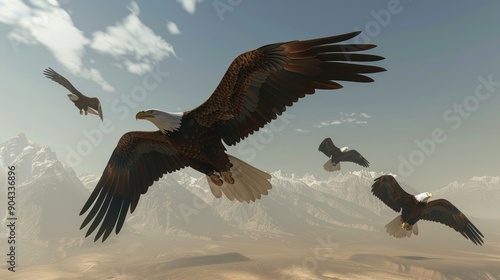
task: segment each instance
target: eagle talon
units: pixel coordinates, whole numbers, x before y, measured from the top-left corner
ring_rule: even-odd
[[[408,223],[404,222],[403,224],[402,222],[402,228],[403,228],[409,231],[412,230],[413,226]]]
[[[215,174],[211,174],[210,176],[209,174],[209,177],[213,183],[217,185],[218,186],[222,186],[223,182],[221,178],[219,178],[221,177]]]
[[[223,171],[225,172],[221,172],[222,178],[223,176],[224,181],[230,184],[234,184],[235,181],[234,180],[232,177],[232,172],[228,171]]]
[[[229,201],[249,202],[259,199],[272,188],[271,175],[226,153],[226,144],[232,146],[258,130],[284,112],[286,108],[307,94],[313,94],[316,89],[333,90],[343,87],[336,80],[347,80],[357,82],[368,82],[373,80],[365,75],[386,70],[377,66],[352,63],[337,63],[343,54],[358,50],[368,50],[376,45],[341,43],[356,36],[361,32],[357,31],[323,38],[270,44],[241,54],[232,61],[213,94],[203,103],[191,110],[171,113],[153,109],[137,112],[136,119],[143,119],[158,127],[158,131],[136,131],[123,134],[112,153],[96,188],[101,193],[93,192],[79,213],[87,215],[80,228],[88,227],[86,237],[97,230],[96,238],[105,241],[113,231],[117,234],[123,228],[128,210],[132,212],[140,199],[162,174],[172,173],[189,166],[208,177],[210,190],[216,198],[226,196]],[[92,105],[99,104],[96,98],[87,98],[77,91],[62,77],[49,69],[43,73],[75,93],[71,100],[77,107],[95,109]],[[384,57],[367,54],[357,56],[356,62],[370,62],[380,60]],[[292,75],[280,74],[289,71]],[[239,180],[236,184],[233,174]]]

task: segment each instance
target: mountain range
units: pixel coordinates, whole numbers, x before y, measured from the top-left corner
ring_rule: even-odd
[[[241,203],[223,198],[217,199],[210,192],[205,176],[193,176],[184,170],[164,176],[142,197],[134,213],[128,215],[123,231],[135,234],[166,234],[206,240],[241,237],[256,239],[280,236],[305,236],[336,231],[340,232],[359,231],[376,232],[384,230],[383,225],[397,215],[370,193],[370,188],[373,180],[384,173],[362,170],[363,171],[330,173],[324,178],[316,178],[311,175],[286,174],[279,170],[271,172],[273,189],[259,201],[251,203]],[[85,234],[78,229],[83,218],[77,215],[100,177],[95,174],[83,174],[78,177],[73,169],[62,164],[50,147],[33,143],[22,133],[0,144],[0,167],[15,166],[17,171],[18,220],[24,230],[19,232],[21,238],[29,240],[53,240],[59,238],[79,238]],[[456,206],[473,219],[496,218],[494,211],[500,201],[500,177],[483,176],[472,178],[464,183],[453,182],[443,188],[433,192],[434,198],[444,197],[453,202]],[[419,193],[399,178],[404,189],[411,193]],[[6,189],[5,170],[0,175],[2,191]],[[6,200],[1,200],[0,209],[6,209]]]

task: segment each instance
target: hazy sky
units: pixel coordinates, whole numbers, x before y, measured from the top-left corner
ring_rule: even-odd
[[[154,130],[150,122],[135,120],[135,112],[152,107],[168,111],[190,110],[208,98],[231,62],[238,54],[274,42],[320,37],[362,30],[364,35],[351,41],[359,43],[373,43],[379,46],[369,52],[387,58],[376,63],[389,71],[370,76],[376,81],[370,84],[343,83],[344,89],[308,96],[287,110],[284,117],[238,146],[229,148],[229,152],[264,170],[303,174],[308,173],[323,177],[329,175],[321,168],[327,158],[316,149],[324,137],[331,137],[338,146],[348,146],[361,152],[371,163],[370,170],[401,174],[413,186],[427,185],[430,191],[454,180],[466,180],[475,175],[500,175],[498,169],[500,127],[498,122],[500,102],[500,41],[499,1],[332,1],[206,0],[150,1],[0,0],[0,44],[1,62],[0,143],[22,131],[38,144],[52,146],[62,162],[72,166],[78,174],[89,172],[100,174],[122,134],[131,130]],[[52,67],[86,95],[100,97],[106,121],[104,125],[94,116],[80,116],[77,109],[66,97],[67,90],[41,75],[45,67]],[[359,170],[358,166],[343,163],[342,171]]]

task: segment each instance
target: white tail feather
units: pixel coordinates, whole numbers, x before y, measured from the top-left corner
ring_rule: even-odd
[[[222,195],[222,191],[220,187],[214,184],[208,176],[207,175],[207,180],[212,193],[216,198],[220,198]],[[231,198],[230,200],[232,200]]]
[[[411,237],[412,233],[415,235],[418,235],[418,227],[416,222],[413,226],[411,230],[406,230],[406,229],[402,227],[403,221],[400,215],[399,215],[386,225],[385,224],[386,230],[388,234],[397,238],[403,238],[407,237],[407,238]]]
[[[213,194],[216,198],[220,198],[223,193],[231,201],[236,198],[240,202],[244,201],[248,202],[260,199],[262,195],[267,195],[272,186],[269,179],[271,179],[271,175],[254,167],[231,155],[228,155],[229,160],[233,165],[230,170],[232,173],[232,177],[235,181],[234,184],[229,184],[225,181],[220,187],[213,183],[211,179],[207,176],[208,183]]]
[[[336,164],[335,164],[329,159],[323,166],[325,170],[331,172],[340,170],[340,162]]]
[[[87,107],[87,113],[94,114],[95,115],[99,115],[97,111],[90,107]]]

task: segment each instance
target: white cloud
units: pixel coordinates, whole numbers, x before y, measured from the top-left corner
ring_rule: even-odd
[[[334,125],[338,125],[346,123],[359,124],[365,124],[369,123],[365,120],[372,118],[371,116],[366,113],[340,113],[341,118],[337,120],[330,121],[326,121],[322,122],[318,125],[314,125],[315,128],[319,128]]]
[[[173,22],[169,22],[171,21],[167,22],[166,27],[169,32],[174,35],[176,35],[181,34],[181,33],[177,25]]]
[[[112,26],[106,27],[106,32],[98,31],[93,33],[93,39],[90,44],[91,48],[103,54],[111,55],[115,58],[131,73],[140,75],[153,70],[154,65],[171,55],[176,56],[173,47],[162,38],[154,33],[151,29],[142,23],[138,16],[140,12],[138,5],[133,1],[128,7],[131,13],[121,21]]]
[[[183,7],[188,13],[193,14],[195,13],[196,5],[196,4],[201,2],[204,0],[176,0],[181,3]]]
[[[299,129],[293,129],[296,131],[300,133],[309,133],[309,130]]]
[[[58,61],[62,65],[69,71],[74,74],[96,82],[106,91],[113,91],[114,89],[109,83],[104,80],[98,70],[91,68],[84,68],[82,58],[85,52],[84,50],[89,41],[83,34],[82,31],[75,27],[68,12],[61,8],[56,1],[31,0],[32,7],[20,0],[10,0],[8,1],[0,1],[0,22],[12,26],[12,30],[7,36],[16,51],[19,44],[42,45],[46,47]]]
[[[7,24],[12,25],[21,20],[32,17],[32,13],[31,8],[26,5],[23,1],[19,0],[11,0],[7,1],[0,1],[0,22]]]
[[[355,116],[358,114],[356,113],[340,113],[341,115],[349,117]]]
[[[360,117],[367,118],[371,118],[371,116],[370,116],[366,113],[360,113]]]
[[[140,10],[138,4],[136,2],[132,1],[129,5],[128,7],[127,5],[127,9],[131,11],[131,13],[136,15],[138,16],[140,12]]]
[[[354,113],[356,112],[350,113],[343,113],[341,112],[340,114],[341,116],[350,117],[368,118],[371,118],[371,116],[366,113]]]
[[[143,63],[139,62],[140,63],[135,63],[127,59],[124,59],[122,62],[126,69],[131,73],[138,75],[140,75],[152,70],[152,65],[151,65],[147,63]],[[124,67],[120,67],[118,68],[122,68]]]

